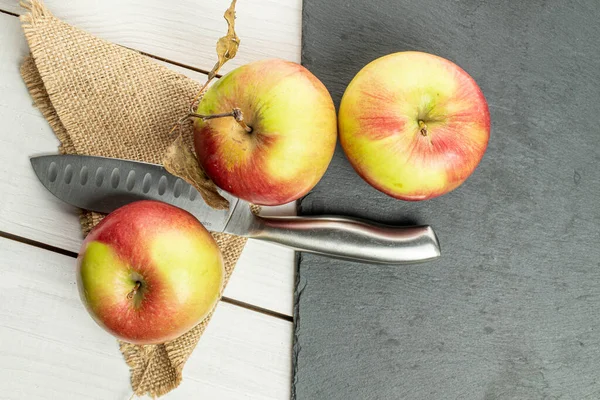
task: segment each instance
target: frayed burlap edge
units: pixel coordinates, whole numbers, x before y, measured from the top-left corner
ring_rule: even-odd
[[[27,56],[24,60],[20,69],[21,75],[36,106],[41,112],[50,125],[61,144],[58,150],[64,154],[75,153],[71,140],[51,103],[43,82],[37,69],[32,56]]]

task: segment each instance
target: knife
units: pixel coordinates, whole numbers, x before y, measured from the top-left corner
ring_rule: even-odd
[[[299,251],[309,252],[354,261],[389,264],[405,264],[435,259],[441,255],[437,237],[430,226],[397,227],[371,223],[353,218],[329,216],[303,217],[266,217],[253,214],[248,203],[225,192],[219,191],[229,202],[229,210],[216,210],[206,204],[196,189],[183,180],[171,174],[161,165],[111,158],[76,155],[51,155],[30,158],[31,163],[38,178],[53,195],[74,206],[87,210],[108,213],[130,202],[149,199],[166,202],[190,212],[210,231],[227,233],[270,242],[289,247]]]

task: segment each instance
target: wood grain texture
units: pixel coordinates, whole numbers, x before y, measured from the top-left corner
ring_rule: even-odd
[[[442,259],[432,263],[402,267],[378,267],[340,262],[305,254],[300,265],[297,306],[295,399],[326,399],[595,399],[600,398],[600,346],[598,309],[600,305],[600,136],[598,128],[600,81],[600,9],[596,0],[504,2],[422,0],[416,5],[415,1],[304,0],[303,63],[328,85],[337,105],[347,84],[366,63],[390,52],[415,49],[435,53],[458,63],[477,80],[489,102],[492,120],[492,136],[486,156],[471,178],[454,192],[426,202],[408,203],[389,198],[362,182],[339,150],[322,182],[301,202],[301,214],[341,213],[392,223],[429,223],[437,230],[442,246]]]
[[[19,74],[19,64],[28,51],[17,17],[0,14],[0,94],[0,121],[2,128],[0,135],[0,156],[3,161],[0,168],[0,230],[74,252],[78,252],[82,237],[78,217],[78,210],[58,200],[39,183],[29,163],[29,156],[57,153],[58,141],[46,121],[35,107]],[[265,243],[249,240],[224,296],[291,316],[294,268],[295,260],[293,250]],[[264,210],[267,214],[294,215],[295,204]],[[165,65],[201,82],[205,79],[203,74],[166,64]]]
[[[134,49],[209,71],[216,61],[215,48],[217,40],[226,33],[227,27],[223,14],[231,0],[216,0],[206,1],[180,0],[175,3],[161,0],[46,0],[45,4],[54,15],[71,24],[109,41]],[[236,67],[260,59],[275,57],[300,62],[301,10],[301,0],[274,1],[270,0],[247,0],[237,2],[236,30],[242,41],[236,58],[224,66],[221,72],[227,72]],[[0,0],[0,9],[18,14],[24,13],[17,0]]]
[[[85,398],[90,399],[127,398],[130,393],[127,369],[114,338],[99,328],[89,316],[79,298],[75,275],[75,263],[72,258],[9,240],[0,238],[0,290],[0,370],[3,377],[0,381],[0,392],[3,399]],[[181,399],[196,398],[199,394],[207,398],[230,399],[250,398],[255,399],[289,399],[290,354],[289,347],[291,323],[221,302],[197,349],[184,368],[184,380],[180,387],[164,398]]]
[[[86,311],[79,298],[75,274],[75,259],[6,239],[0,238],[0,346],[0,396],[4,399],[106,399],[127,398],[131,394],[127,369],[115,339],[96,325]],[[227,399],[289,399],[290,359],[289,338],[291,334],[291,323],[224,303],[220,303],[201,341],[185,367],[183,384],[164,398],[171,399],[210,398]]]

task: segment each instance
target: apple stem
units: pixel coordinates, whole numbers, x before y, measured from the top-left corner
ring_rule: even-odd
[[[231,112],[215,114],[211,114],[207,115],[195,113],[196,112],[191,112],[182,119],[184,120],[190,117],[201,118],[199,119],[206,120],[227,117],[233,117],[240,126],[248,133],[252,133],[253,129],[244,122],[243,115],[242,111],[238,108],[234,108]]]
[[[190,112],[185,118],[192,117],[199,118],[203,120],[216,119],[216,118],[229,117],[235,117],[233,112],[222,113],[216,114],[211,114],[207,115],[199,114],[194,112]]]
[[[428,132],[427,130],[427,126],[424,121],[420,120],[418,122],[421,135],[423,136],[427,136]]]
[[[140,281],[136,281],[136,283],[134,287],[131,292],[128,293],[127,297],[128,299],[132,299],[135,295],[141,286],[141,282]]]
[[[252,133],[253,129],[245,123],[243,119],[243,114],[240,108],[235,108],[232,110],[233,116],[238,123],[246,132],[251,133]]]

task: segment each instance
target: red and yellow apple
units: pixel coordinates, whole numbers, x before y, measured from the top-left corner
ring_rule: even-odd
[[[437,197],[458,187],[471,175],[482,158],[488,143],[490,132],[490,118],[487,103],[479,87],[470,75],[454,63],[438,56],[420,52],[399,52],[382,57],[368,64],[356,75],[347,88],[341,101],[338,118],[340,142],[350,162],[359,175],[375,188],[395,198],[406,200],[423,200]]]
[[[82,301],[95,321],[106,330],[124,341],[140,344],[160,343],[176,338],[192,328],[207,316],[219,299],[224,281],[224,268],[220,250],[213,238],[195,217],[181,209],[158,201],[138,201],[119,208],[110,214],[91,231],[85,240],[78,258],[78,285]]]
[[[242,110],[243,120],[253,130],[249,133],[232,117],[205,120],[197,119],[194,125],[194,144],[199,161],[206,174],[222,189],[238,197],[258,205],[278,205],[293,201],[308,193],[322,177],[332,158],[337,138],[337,123],[335,110],[330,94],[322,83],[311,73],[299,64],[278,59],[271,59],[254,62],[237,68],[218,80],[206,93],[196,110],[198,114],[207,115],[231,112],[234,107]]]

